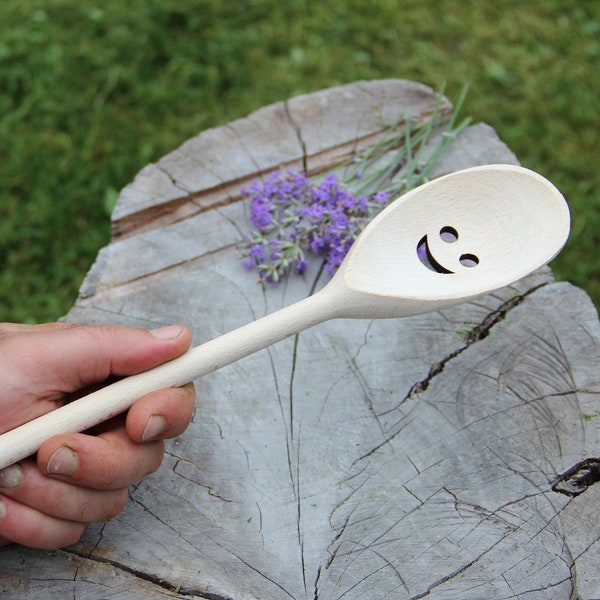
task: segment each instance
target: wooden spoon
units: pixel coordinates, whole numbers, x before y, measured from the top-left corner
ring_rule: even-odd
[[[0,469],[34,453],[44,441],[59,433],[83,431],[126,410],[140,397],[152,391],[185,384],[312,326],[332,318],[388,318],[405,317],[446,308],[512,283],[548,262],[558,253],[567,240],[570,224],[569,211],[563,197],[551,183],[538,174],[524,168],[507,165],[490,165],[463,170],[431,181],[405,194],[377,215],[358,238],[333,279],[318,293],[195,348],[178,358],[146,372],[126,378],[36,419],[0,436]]]

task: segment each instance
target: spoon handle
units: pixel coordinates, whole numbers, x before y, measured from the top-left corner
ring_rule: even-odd
[[[323,291],[243,326],[190,350],[180,357],[142,373],[127,377],[22,425],[0,436],[0,469],[13,464],[35,453],[46,440],[57,434],[84,431],[125,411],[138,399],[152,391],[183,385],[330,318],[335,311],[330,297]]]

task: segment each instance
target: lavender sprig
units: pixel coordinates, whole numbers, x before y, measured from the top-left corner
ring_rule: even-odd
[[[330,173],[319,183],[310,182],[306,175],[289,170],[272,172],[263,183],[256,181],[241,192],[250,199],[250,218],[255,229],[248,234],[241,246],[244,268],[257,268],[261,281],[277,283],[290,269],[301,275],[309,264],[305,253],[310,250],[316,255],[326,258],[324,268],[328,274],[333,275],[356,238],[366,223],[388,200],[388,192],[378,192],[370,196],[362,197],[353,195],[338,179],[336,175]]]
[[[441,119],[440,105],[442,97],[440,92],[432,117],[424,123],[415,123],[411,118],[404,118],[388,129],[379,141],[361,152],[347,164],[340,166],[337,170],[341,175],[330,173],[319,180],[311,179],[305,174],[290,169],[273,171],[263,182],[256,180],[240,192],[250,200],[250,218],[254,229],[247,234],[239,247],[243,255],[242,265],[248,269],[257,269],[261,282],[277,283],[290,271],[300,274],[304,273],[308,265],[307,253],[325,258],[324,269],[329,275],[333,275],[363,228],[390,200],[425,182],[434,164],[470,121],[466,119],[456,127],[455,122],[465,96],[463,92],[437,145],[425,159],[424,152],[435,126]]]

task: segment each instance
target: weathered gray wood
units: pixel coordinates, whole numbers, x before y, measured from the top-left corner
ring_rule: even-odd
[[[342,86],[322,93],[301,96],[263,108],[243,119],[236,120],[225,126],[203,132],[154,164],[148,166],[139,173],[132,184],[123,190],[113,214],[113,235],[117,237],[170,223],[240,199],[240,188],[258,175],[280,167],[306,168],[311,174],[337,165],[354,154],[357,147],[366,146],[380,135],[383,127],[395,122],[405,113],[418,120],[426,120],[436,106],[432,90],[423,85],[393,80],[383,80]],[[440,112],[448,113],[452,106],[445,100],[439,107]]]
[[[5,598],[204,598],[221,599],[436,598],[600,598],[599,486],[580,484],[581,494],[572,497],[552,489],[557,477],[584,459],[600,455],[600,325],[595,308],[583,292],[565,283],[555,283],[547,267],[501,292],[441,313],[393,321],[332,321],[197,381],[199,402],[194,421],[184,436],[168,444],[168,454],[160,471],[133,488],[127,510],[111,522],[90,526],[81,543],[52,554],[13,547],[2,552],[0,588]],[[115,214],[115,240],[101,251],[68,318],[89,323],[117,322],[144,327],[175,322],[190,323],[197,344],[303,297],[324,283],[315,263],[305,276],[263,291],[254,274],[241,270],[235,245],[248,226],[238,191],[242,184],[278,165],[306,165],[312,173],[331,167],[405,110],[426,119],[436,95],[424,86],[393,80],[343,86],[262,109],[248,118],[202,134],[145,170],[122,192]],[[435,175],[476,164],[517,161],[488,125],[469,127],[437,166]]]

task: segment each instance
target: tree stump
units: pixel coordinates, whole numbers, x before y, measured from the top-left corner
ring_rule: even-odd
[[[455,308],[428,315],[388,321],[329,321],[197,381],[198,403],[193,423],[183,436],[169,443],[161,470],[131,488],[127,510],[110,522],[91,525],[80,543],[60,551],[44,552],[14,547],[2,550],[0,589],[4,598],[161,599],[363,599],[600,598],[600,485],[592,485],[600,479],[600,325],[595,308],[584,292],[566,283],[555,283],[547,267],[510,287]],[[436,104],[436,93],[422,85],[397,79],[355,83],[279,102],[222,127],[206,131],[140,172],[121,194],[113,216],[113,241],[99,253],[66,320],[95,324],[118,323],[147,328],[183,321],[192,327],[196,345],[304,297],[326,282],[316,262],[305,275],[265,289],[256,283],[256,275],[242,269],[236,246],[249,226],[240,188],[280,166],[304,167],[311,175],[330,169],[381,135],[383,126],[404,113],[427,120]],[[518,162],[489,126],[481,123],[467,128],[438,162],[433,176],[478,164]]]

